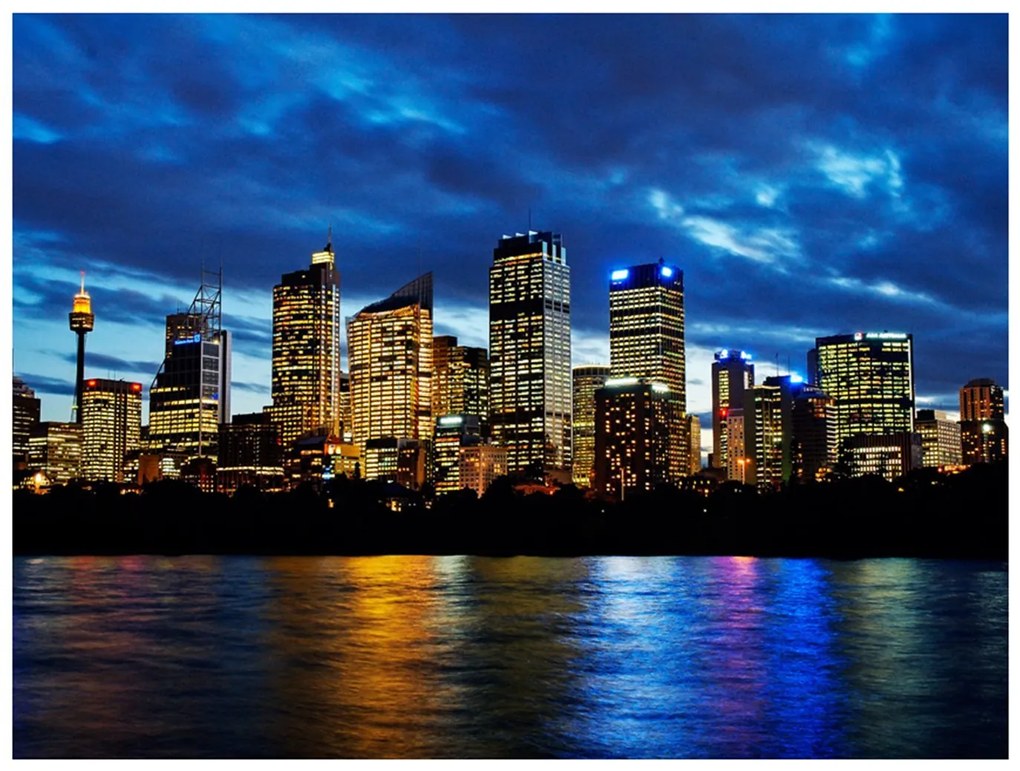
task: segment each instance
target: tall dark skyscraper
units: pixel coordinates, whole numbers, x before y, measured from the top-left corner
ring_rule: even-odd
[[[674,405],[669,414],[674,423],[668,427],[671,463],[670,478],[675,481],[690,471],[690,445],[687,433],[686,408],[684,290],[682,270],[661,260],[657,263],[640,265],[613,271],[610,277],[609,297],[610,315],[610,369],[612,378],[636,378],[665,388]]]
[[[754,386],[754,366],[749,355],[743,351],[730,349],[716,352],[712,366],[712,414],[713,442],[712,467],[729,469],[741,459],[746,460],[743,430],[731,431],[736,419],[743,420],[746,393]],[[727,477],[738,478],[728,472]]]
[[[494,250],[494,261],[489,273],[490,405],[490,423],[494,442],[507,449],[509,472],[527,474],[533,478],[552,477],[569,482],[572,456],[572,398],[570,320],[570,273],[560,233],[530,231],[526,234],[502,237]]]
[[[282,275],[280,284],[273,288],[272,405],[267,409],[279,429],[281,442],[285,453],[299,435],[317,430],[334,436],[338,431],[341,412],[339,401],[341,360],[340,331],[340,278],[330,237],[323,250],[312,254],[310,268]]]
[[[81,424],[82,420],[81,411],[82,392],[84,379],[85,349],[85,335],[94,329],[94,316],[91,306],[91,299],[84,286],[84,270],[81,274],[81,285],[80,290],[73,298],[72,310],[69,315],[69,328],[77,334],[77,347],[75,391],[72,415],[73,422]]]
[[[203,270],[203,281],[188,311],[166,316],[165,357],[150,388],[148,446],[163,452],[178,454],[185,459],[197,457],[217,458],[219,425],[230,420],[231,342],[230,333],[222,329],[221,314],[222,277],[220,273],[208,274]]]

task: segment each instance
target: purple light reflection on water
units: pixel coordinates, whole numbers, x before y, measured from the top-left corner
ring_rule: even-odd
[[[907,560],[824,561],[775,559],[606,557],[575,559],[436,557],[316,558],[17,558],[14,563],[14,755],[26,757],[1003,757],[1006,752],[1006,575],[1005,565]]]

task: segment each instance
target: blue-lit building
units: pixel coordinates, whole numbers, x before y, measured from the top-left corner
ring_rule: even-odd
[[[735,469],[747,462],[743,425],[745,396],[754,385],[754,368],[751,355],[741,350],[726,349],[716,352],[712,366],[712,408],[713,448],[711,467],[727,469],[727,478],[736,479],[746,475],[733,473]]]
[[[654,383],[660,387],[656,399],[665,393],[672,404],[669,414],[670,425],[666,427],[669,437],[669,481],[676,481],[689,473],[691,451],[686,422],[685,331],[683,273],[679,267],[661,261],[614,270],[610,276],[609,296],[610,314],[610,372],[612,379],[636,378],[649,384]]]

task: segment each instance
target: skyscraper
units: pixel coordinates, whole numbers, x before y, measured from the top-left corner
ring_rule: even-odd
[[[664,387],[676,406],[669,412],[674,423],[668,427],[671,462],[670,481],[676,481],[690,472],[690,447],[686,420],[685,331],[683,273],[677,266],[665,264],[661,258],[658,263],[639,265],[612,271],[610,278],[609,296],[610,316],[610,365],[612,378],[635,378]]]
[[[24,469],[28,458],[29,440],[40,419],[40,400],[35,397],[35,392],[18,377],[14,375],[13,380],[12,407],[12,420],[11,424],[13,451],[13,467],[16,471]]]
[[[712,366],[712,411],[713,442],[712,467],[730,469],[731,441],[731,417],[742,417],[745,401],[745,393],[754,386],[754,366],[751,360],[751,356],[743,351],[729,349],[716,352]],[[744,457],[745,450],[742,444],[733,448],[736,452],[735,457],[740,458]],[[728,473],[728,478],[736,478]]]
[[[340,390],[340,278],[330,237],[323,250],[312,254],[310,268],[282,275],[280,284],[273,288],[272,404],[267,410],[279,429],[281,442],[285,453],[299,435],[317,431],[333,435],[337,433],[341,410],[338,402]]]
[[[178,455],[184,460],[199,457],[217,458],[219,425],[230,421],[231,335],[221,326],[222,273],[209,274],[203,270],[203,279],[188,312],[171,314],[166,317],[165,352],[163,361],[150,387],[149,410],[149,446],[160,451]],[[215,283],[206,280],[207,276],[215,276]]]
[[[573,367],[573,483],[579,487],[587,488],[592,486],[595,454],[595,393],[604,386],[611,369],[604,365],[587,365]]]
[[[128,454],[140,449],[141,410],[142,383],[104,379],[89,379],[84,383],[82,406],[82,477],[90,481],[103,480],[121,483],[125,481],[125,463]]]
[[[914,426],[914,384],[912,334],[880,332],[859,333],[817,338],[814,360],[818,363],[814,381],[834,402],[836,443],[841,446],[845,439],[856,434],[875,435],[913,432]]]
[[[432,388],[433,294],[431,273],[426,273],[400,288],[388,298],[365,307],[348,322],[348,338],[352,424],[352,441],[360,447],[366,459],[366,478],[371,478],[373,465],[368,452],[370,441],[389,439],[432,441],[433,425],[431,404]]]
[[[1008,429],[1004,420],[1004,390],[989,378],[973,379],[960,389],[960,422],[963,463],[970,464],[1000,460],[1008,456]]]
[[[602,494],[621,499],[634,492],[651,492],[657,485],[676,481],[676,462],[675,427],[678,422],[679,403],[664,384],[644,378],[608,378],[604,387],[595,393],[595,434],[594,489]]]
[[[534,478],[553,477],[569,482],[572,454],[571,428],[570,273],[560,233],[530,231],[526,234],[502,237],[494,250],[494,261],[489,273],[490,423],[494,442],[507,449],[509,473],[523,473]]]
[[[486,429],[488,414],[489,361],[486,349],[458,345],[456,336],[435,336],[433,340],[432,411],[437,418],[445,415],[458,414],[478,416],[481,430]]]
[[[77,341],[76,373],[74,402],[72,410],[74,423],[82,423],[81,410],[82,390],[84,381],[85,339],[86,334],[94,329],[94,315],[91,308],[91,299],[84,287],[84,270],[81,274],[81,289],[73,298],[72,310],[69,315],[69,328],[76,333]]]
[[[921,435],[922,451],[921,465],[927,467],[953,466],[962,464],[961,424],[950,419],[946,412],[930,409],[917,410],[915,421],[915,429]]]
[[[81,477],[82,443],[82,425],[75,423],[53,422],[41,422],[36,425],[29,440],[28,461],[28,470],[42,472],[48,485],[63,485]]]

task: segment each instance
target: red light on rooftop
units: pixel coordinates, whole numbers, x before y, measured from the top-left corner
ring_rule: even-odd
[[[139,383],[132,383],[131,386],[131,390],[135,392],[140,392],[142,388],[141,384]]]
[[[97,383],[97,381],[93,379],[87,382],[88,387],[95,387]]]

